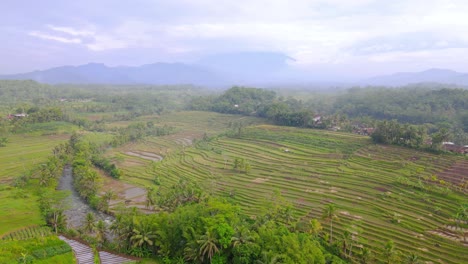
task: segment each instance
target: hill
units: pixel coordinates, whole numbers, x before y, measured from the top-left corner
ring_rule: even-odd
[[[76,84],[169,84],[188,84],[190,83],[202,85],[212,85],[219,84],[221,80],[216,73],[198,66],[179,63],[159,63],[144,65],[137,67],[109,67],[103,64],[95,63],[89,63],[89,64],[77,66],[63,66],[45,70],[19,74],[9,75],[0,75],[0,79],[17,79],[22,80],[29,79],[44,83],[55,84],[65,83]]]
[[[389,75],[379,76],[375,77],[362,81],[362,84],[371,85],[398,86],[402,86],[410,84],[419,83],[440,83],[453,84],[465,86],[468,86],[468,74],[445,69],[429,69],[424,71],[418,72],[405,72],[397,73]]]

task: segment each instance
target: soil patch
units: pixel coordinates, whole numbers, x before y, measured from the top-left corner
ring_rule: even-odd
[[[389,190],[387,188],[383,187],[375,187],[376,190],[383,192],[387,192]]]
[[[125,154],[132,156],[138,157],[149,160],[154,161],[160,161],[164,158],[163,157],[154,153],[149,152],[137,151],[128,151],[130,152],[125,152]]]
[[[269,180],[271,178],[257,178],[253,180],[252,181],[252,182],[257,183],[263,183]]]

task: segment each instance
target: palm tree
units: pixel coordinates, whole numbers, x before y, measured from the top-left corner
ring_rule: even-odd
[[[106,233],[106,227],[105,223],[101,220],[99,220],[96,225],[96,236],[97,240],[101,243],[105,242],[106,240],[105,231]]]
[[[154,187],[149,187],[147,188],[146,197],[146,208],[150,208],[154,206],[155,202],[155,195],[156,191]]]
[[[219,249],[217,243],[218,242],[215,234],[209,230],[207,230],[205,234],[205,235],[200,236],[200,239],[196,241],[199,245],[199,253],[201,256],[202,261],[205,257],[205,256],[209,258],[211,263],[211,260],[215,253],[219,252]]]
[[[270,252],[262,251],[262,255],[261,259],[255,261],[257,262],[254,263],[259,264],[279,264],[281,259],[281,255],[275,255],[274,253]]]
[[[395,248],[394,243],[392,240],[389,240],[385,245],[384,247],[383,254],[386,260],[386,263],[388,264],[397,262],[395,260],[396,256],[397,258],[398,252]]]
[[[84,231],[90,233],[94,231],[95,227],[95,222],[94,224],[95,219],[94,214],[90,212],[86,215],[84,226]]]
[[[417,255],[413,252],[412,252],[407,256],[406,261],[406,263],[409,264],[416,264],[423,263],[419,260],[419,256]]]
[[[320,223],[317,219],[311,219],[309,223],[309,229],[308,233],[310,233],[313,237],[317,237],[318,235],[322,230],[323,229],[321,224]]]
[[[359,253],[359,255],[360,263],[361,263],[365,264],[370,262],[372,258],[372,253],[370,249],[363,247],[362,247]]]
[[[323,211],[323,213],[322,218],[330,222],[330,239],[329,243],[331,244],[332,243],[333,229],[333,220],[338,220],[338,218],[336,214],[336,209],[337,211],[336,205],[332,203],[328,204],[327,204]]]
[[[155,234],[151,231],[147,225],[141,225],[137,224],[134,228],[133,231],[133,235],[129,238],[132,243],[132,247],[140,247],[146,244],[151,247],[154,243],[152,239],[155,238]]]
[[[237,229],[237,234],[231,238],[232,246],[235,247],[245,244],[249,244],[253,243],[254,239],[254,236],[252,236],[251,232],[244,226],[239,229]]]
[[[116,195],[114,191],[113,190],[109,190],[105,192],[102,197],[103,205],[103,210],[107,212],[109,211],[109,204],[112,199],[116,198]]]

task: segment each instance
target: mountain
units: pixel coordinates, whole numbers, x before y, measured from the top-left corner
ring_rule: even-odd
[[[219,72],[225,76],[236,77],[232,80],[238,82],[262,83],[285,79],[284,77],[290,76],[290,71],[288,61],[294,61],[294,59],[282,53],[274,52],[238,52],[234,53],[227,53],[217,54],[205,57],[196,62],[197,64],[214,71]]]
[[[468,74],[445,69],[431,69],[420,72],[408,72],[396,73],[391,75],[379,76],[375,77],[365,80],[361,81],[361,84],[368,85],[401,86],[416,83],[439,83],[454,84],[459,85],[468,86]]]
[[[133,67],[125,66],[111,67],[98,63],[93,63],[77,66],[65,66],[26,73],[7,75],[0,75],[0,79],[29,79],[44,83],[55,84],[64,83],[101,84],[190,84],[208,86],[250,85],[259,83],[276,82],[290,77],[291,70],[286,62],[292,58],[281,53],[269,52],[241,52],[212,55],[201,59],[195,64],[173,63],[156,63]]]
[[[0,79],[29,79],[44,83],[55,84],[61,83],[100,84],[185,84],[210,85],[218,85],[224,83],[224,81],[219,74],[200,66],[177,63],[159,63],[151,64],[135,67],[109,67],[103,64],[93,63],[77,66],[65,66],[53,68],[41,71],[36,71],[27,73],[8,75],[0,75]]]

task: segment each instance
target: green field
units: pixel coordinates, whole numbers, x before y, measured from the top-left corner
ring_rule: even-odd
[[[325,204],[332,202],[337,204],[340,220],[336,224],[334,237],[339,240],[344,230],[352,223],[362,228],[358,243],[370,247],[380,257],[384,243],[391,239],[404,256],[414,252],[425,260],[441,263],[468,263],[466,248],[461,243],[436,235],[454,225],[451,219],[459,204],[468,202],[466,194],[447,190],[448,183],[436,184],[428,180],[448,169],[457,162],[467,162],[461,157],[450,155],[438,155],[399,147],[376,145],[367,137],[344,133],[263,125],[252,126],[243,130],[240,137],[214,137],[193,143],[190,131],[213,131],[210,135],[217,135],[223,127],[205,120],[217,120],[216,113],[204,120],[202,113],[180,113],[179,120],[173,117],[166,119],[161,118],[159,124],[169,123],[179,128],[179,133],[170,136],[147,138],[144,142],[128,144],[108,152],[109,156],[116,157],[117,165],[124,170],[125,181],[145,186],[152,185],[155,177],[159,177],[163,189],[175,183],[182,177],[188,177],[202,184],[209,193],[230,197],[242,206],[244,213],[252,216],[265,211],[265,206],[274,191],[278,190],[295,208],[295,216],[304,221],[313,218],[320,218]],[[237,171],[232,168],[235,158],[244,158],[252,167],[247,173]],[[402,178],[415,182],[421,179],[424,183],[422,189],[400,183]],[[163,156],[163,160],[159,162],[149,160],[150,153]],[[144,153],[140,156],[129,155],[130,151]],[[224,126],[227,131],[227,120],[223,116]]]
[[[0,263],[40,263],[47,264],[51,263],[56,264],[71,263],[76,263],[74,257],[73,253],[67,244],[55,236],[39,236],[25,240],[14,240],[0,241]],[[66,253],[59,252],[55,249],[64,247],[69,248]]]
[[[13,135],[8,138],[8,142],[5,147],[0,147],[0,181],[4,182],[8,182],[17,177],[27,173],[37,165],[44,161],[54,147],[65,141],[69,138],[70,134],[65,134],[43,135],[39,133],[28,133],[26,134],[19,134]]]
[[[4,186],[0,186],[0,197],[1,201],[0,208],[0,237],[8,232],[28,226],[39,225],[45,225],[45,220],[41,217],[37,201],[37,197],[35,195],[31,194],[32,190],[27,190]]]

